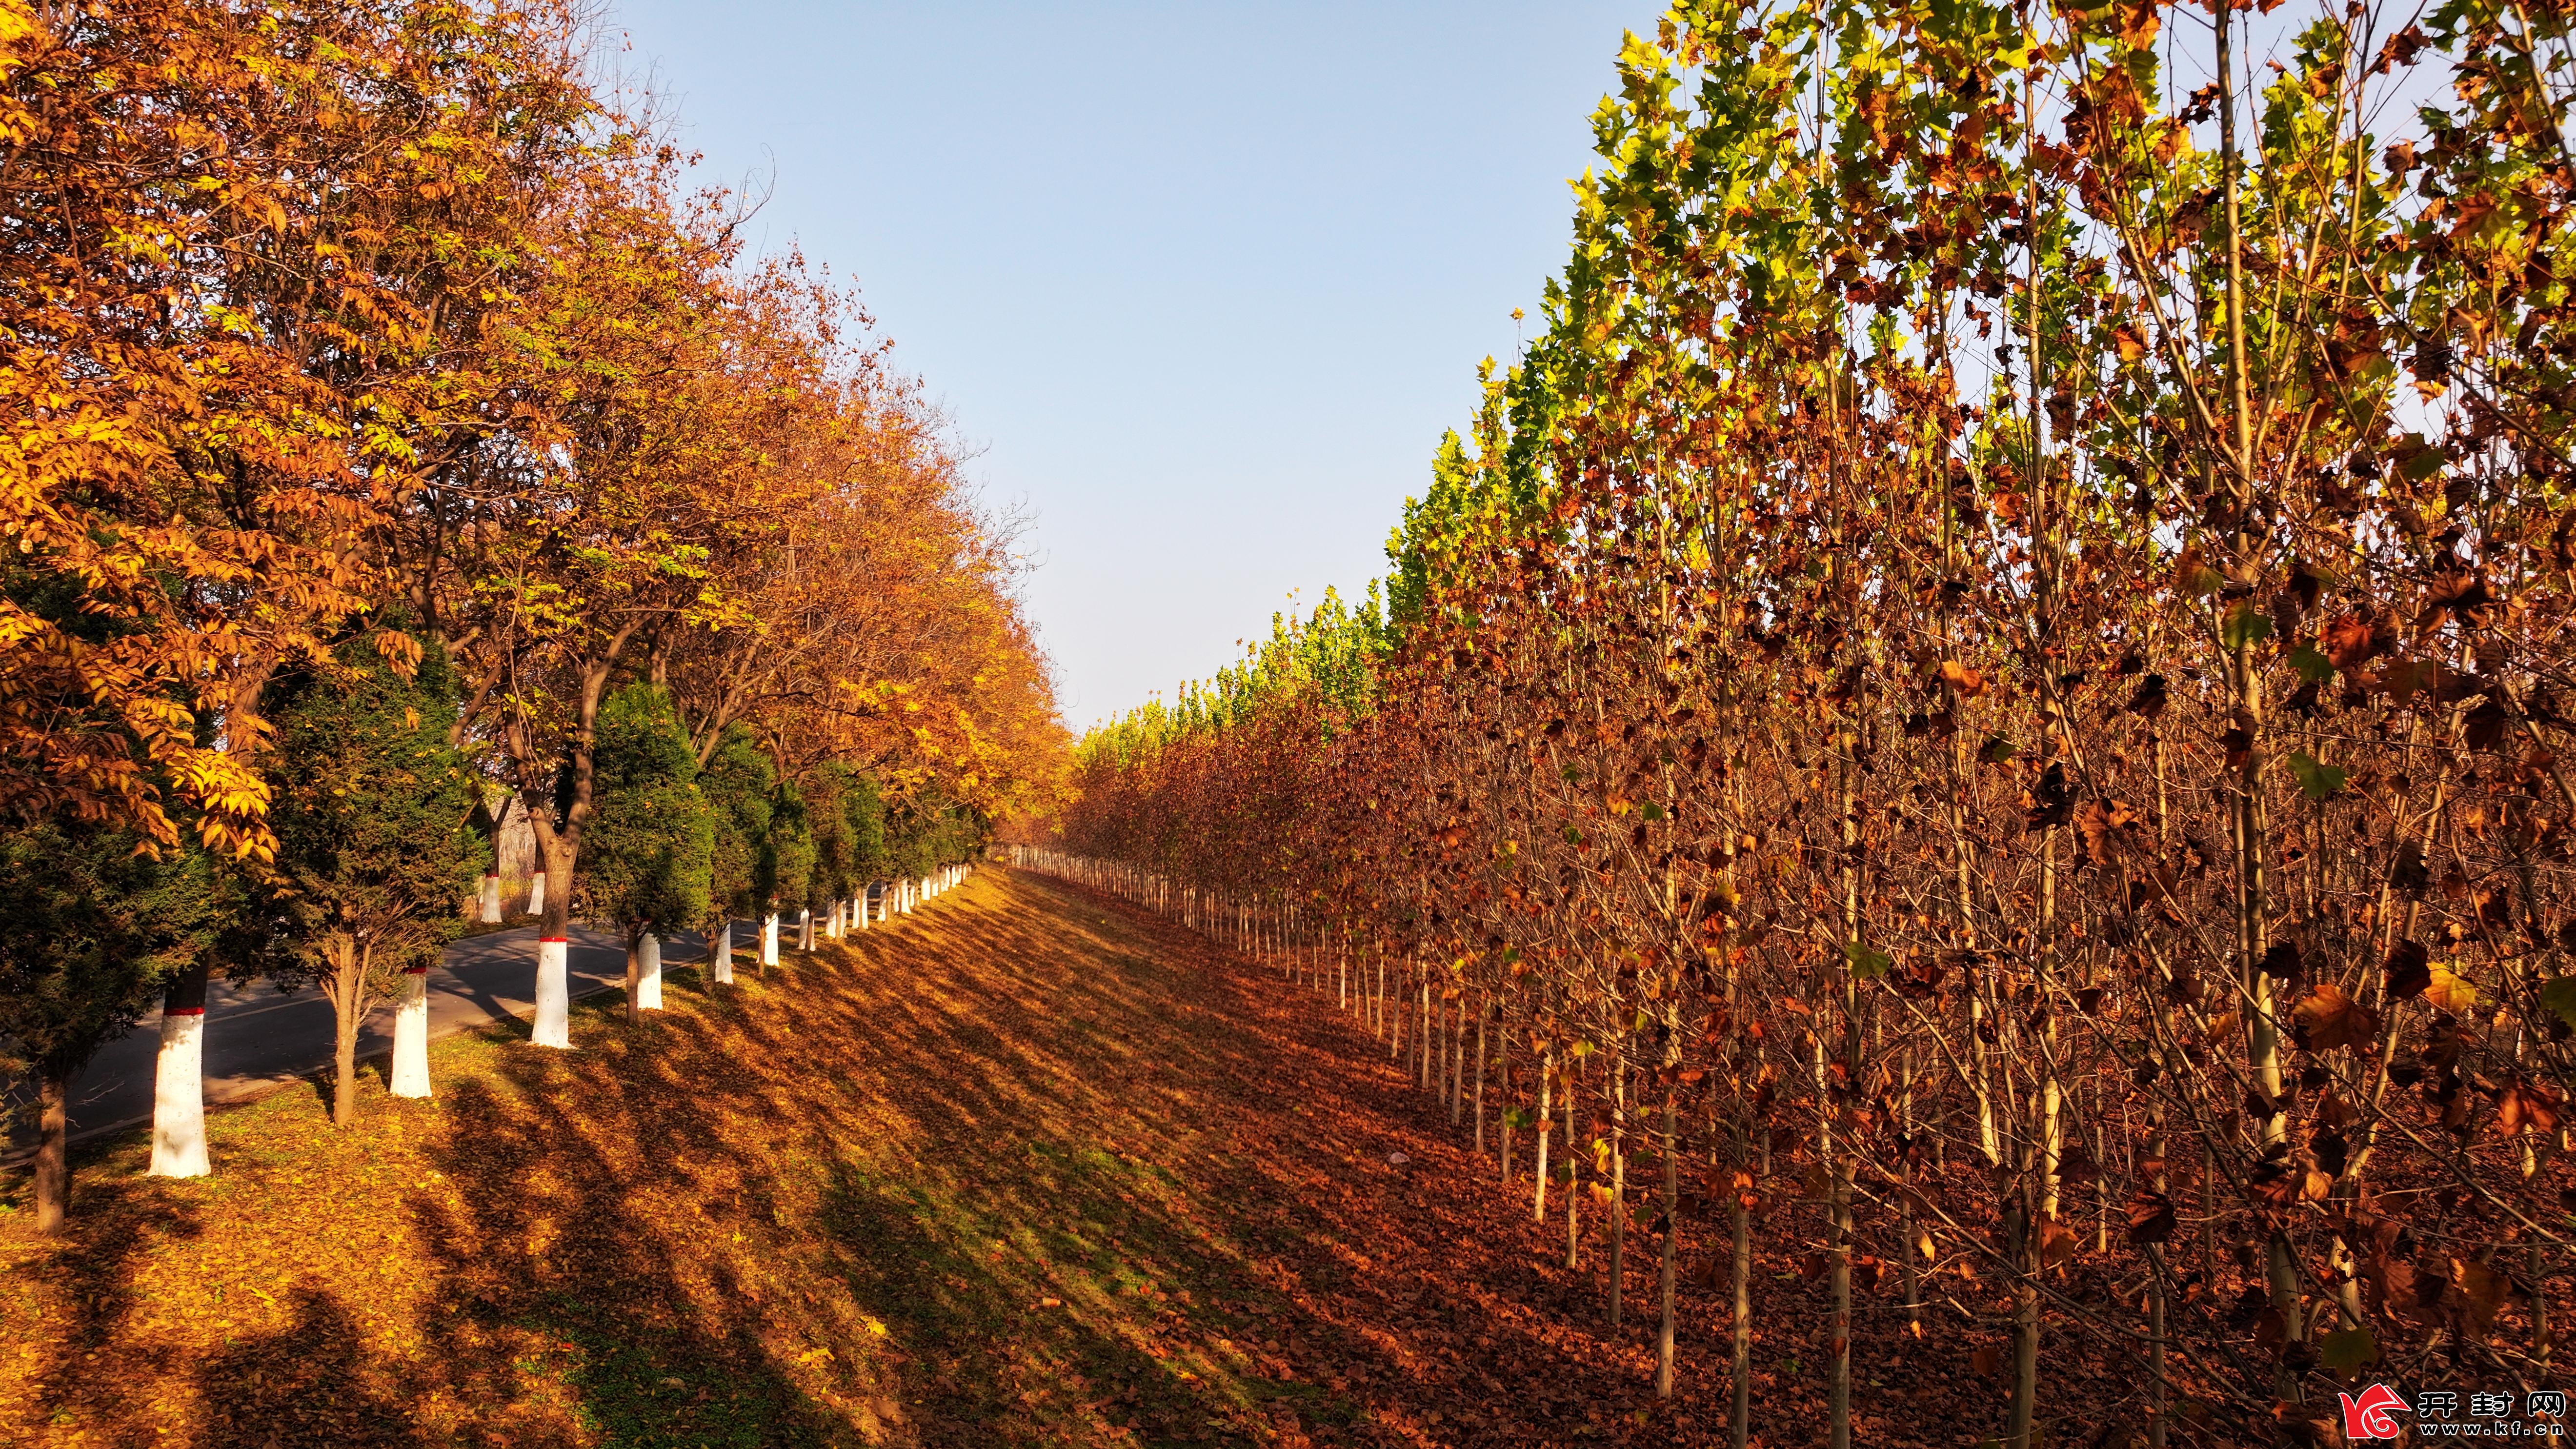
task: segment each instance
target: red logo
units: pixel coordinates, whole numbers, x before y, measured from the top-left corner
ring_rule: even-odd
[[[2399,1436],[2400,1428],[2392,1413],[2409,1407],[2398,1394],[2384,1384],[2373,1384],[2357,1399],[2350,1393],[2339,1393],[2346,1438],[2357,1441],[2394,1439]]]

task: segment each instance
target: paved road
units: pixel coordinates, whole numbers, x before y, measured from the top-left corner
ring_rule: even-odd
[[[241,987],[218,982],[209,993],[204,1065],[206,1096],[210,1105],[255,1096],[328,1066],[333,1054],[333,1017],[328,1001],[313,987],[283,995],[266,982]],[[428,978],[432,1038],[507,1016],[532,1017],[537,930],[533,925],[466,938],[452,945]],[[159,1023],[157,1010],[131,1033],[104,1048],[74,1085],[70,1134],[76,1139],[146,1122],[151,1115]],[[568,967],[574,998],[623,985],[624,955],[620,937],[574,926]],[[386,1002],[371,1017],[357,1045],[360,1059],[391,1051],[394,1005]],[[692,932],[664,945],[666,968],[703,959],[704,939]],[[734,936],[738,967],[756,959],[757,938],[738,922]]]

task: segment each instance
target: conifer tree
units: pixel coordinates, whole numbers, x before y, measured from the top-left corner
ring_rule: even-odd
[[[157,855],[137,851],[145,841],[137,831],[47,820],[0,834],[0,878],[9,881],[10,907],[0,911],[0,1069],[32,1075],[37,1082],[38,1147],[33,1176],[36,1228],[41,1234],[61,1231],[69,1205],[68,1110],[72,1083],[102,1045],[130,1030],[150,1008],[165,982],[203,951],[216,920],[208,858],[201,849],[164,845]]]
[[[658,1002],[658,978],[647,980],[647,937],[657,962],[659,938],[700,923],[708,915],[716,833],[715,813],[697,787],[699,765],[667,690],[647,682],[619,688],[602,706],[595,749],[596,809],[580,865],[593,913],[620,924],[626,944],[626,979],[629,1019]]]
[[[489,841],[467,824],[478,804],[479,786],[450,737],[456,711],[454,677],[443,652],[431,646],[407,677],[388,662],[372,633],[339,646],[332,667],[302,672],[278,686],[271,718],[280,744],[269,771],[276,797],[269,819],[280,844],[273,870],[253,893],[254,963],[289,983],[315,983],[333,1007],[335,1028],[333,1121],[345,1127],[355,1119],[356,1042],[370,1009],[402,987],[406,974],[427,969],[464,928],[458,908],[484,867]]]

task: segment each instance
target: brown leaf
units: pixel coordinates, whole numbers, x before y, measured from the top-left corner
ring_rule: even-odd
[[[1953,660],[1941,662],[1938,675],[1963,699],[1975,699],[1986,690],[1986,681],[1978,670]]]
[[[2317,647],[2337,670],[2346,671],[2358,669],[2372,657],[2375,651],[2373,630],[2369,624],[2347,614],[2325,624],[2318,632]]]
[[[2059,1220],[2048,1220],[2042,1226],[2042,1258],[2045,1265],[2051,1267],[2060,1266],[2074,1256],[2080,1241],[2079,1236],[2071,1226]]]
[[[2390,1000],[2409,999],[2423,992],[2432,982],[2428,950],[2419,942],[2403,941],[2392,948],[2383,968],[2386,975],[2386,992]]]
[[[2151,720],[2161,713],[2168,701],[2167,682],[2163,674],[2150,674],[2141,681],[2124,707],[2129,712]]]
[[[2508,1276],[2474,1261],[2455,1257],[2449,1260],[2448,1284],[2453,1291],[2446,1303],[2464,1336],[2482,1340],[2491,1332],[2494,1318],[2505,1307],[2529,1296]]]
[[[2547,1137],[2555,1133],[2558,1121],[2556,1104],[2546,1090],[2517,1076],[2507,1083],[2498,1100],[2498,1129],[2509,1137],[2527,1127],[2540,1136]]]
[[[2379,1022],[2370,1010],[2352,1001],[2339,987],[2331,983],[2318,983],[2292,1012],[2291,1029],[2294,1040],[2307,1051],[2322,1052],[2342,1048],[2366,1051],[2379,1035]]]
[[[2131,1199],[2128,1210],[2128,1241],[2134,1246],[2168,1242],[2178,1225],[2172,1201],[2166,1194],[2141,1188]]]

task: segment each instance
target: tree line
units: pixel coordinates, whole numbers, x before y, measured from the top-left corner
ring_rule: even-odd
[[[628,946],[629,1011],[657,1002],[660,938],[746,916],[841,928],[872,881],[947,879],[1062,754],[1046,667],[1017,600],[1019,521],[978,501],[930,408],[848,289],[792,251],[756,257],[738,237],[753,208],[731,193],[694,190],[653,99],[599,83],[584,8],[554,0],[0,4],[0,396],[0,1001],[0,1055],[35,1081],[37,1226],[63,1223],[68,1089],[100,1045],[162,1011],[154,1171],[205,1172],[197,1065],[210,976],[318,986],[337,1016],[336,1119],[353,1114],[354,1044],[372,1006],[401,993],[395,1086],[427,1092],[416,1039],[424,971],[457,933],[503,816],[523,815],[539,850],[538,1042],[565,1046],[566,934],[575,914],[618,927]]]
[[[2570,825],[2571,409],[2569,9],[2515,0],[2328,5],[1685,3],[1624,48],[1577,201],[1574,249],[1517,361],[1483,369],[1483,404],[1393,538],[1384,593],[1278,624],[1239,666],[1088,735],[1049,866],[1236,931],[1379,1034],[1471,1129],[1524,1211],[1564,1216],[1569,1264],[1593,1245],[1611,1327],[1644,1294],[1666,1394],[1696,1352],[1730,1397],[1734,1444],[1760,1415],[1750,1343],[1785,1338],[1815,1365],[1819,1432],[1840,1449],[1871,1374],[1898,1359],[1995,1383],[1988,1434],[2018,1446],[2129,1424],[2143,1442],[2341,1441],[2336,1396],[2370,1382],[2547,1390],[2570,1267],[2565,1102],[2576,1019]],[[2108,1366],[2077,1389],[2051,1363]]]

